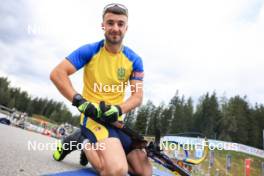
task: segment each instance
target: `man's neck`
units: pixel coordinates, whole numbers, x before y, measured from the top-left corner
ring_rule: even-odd
[[[105,45],[106,50],[110,52],[115,54],[116,53],[120,52],[122,50],[123,46],[122,44],[111,44],[108,42],[106,42]]]

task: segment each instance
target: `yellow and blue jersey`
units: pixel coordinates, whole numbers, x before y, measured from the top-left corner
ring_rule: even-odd
[[[120,52],[114,54],[108,51],[105,47],[105,40],[100,41],[95,43],[85,45],[72,52],[67,58],[77,70],[78,70],[84,67],[83,80],[83,90],[82,94],[84,98],[91,102],[95,103],[99,103],[101,101],[105,101],[106,103],[111,105],[120,104],[124,101],[125,93],[125,88],[128,84],[128,80],[143,80],[143,66],[142,59],[134,52],[128,47],[124,46]]]

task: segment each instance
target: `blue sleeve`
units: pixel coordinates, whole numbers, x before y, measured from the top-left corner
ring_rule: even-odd
[[[76,69],[77,70],[81,69],[81,68],[89,62],[92,58],[100,49],[102,42],[102,41],[99,42],[91,44],[87,44],[82,46],[74,51],[69,55],[66,57],[73,65]]]
[[[134,61],[136,62],[133,62],[133,70],[130,77],[130,80],[138,80],[143,81],[144,75],[143,63],[141,59],[142,58],[139,58]]]
[[[143,72],[144,71],[143,67],[143,63],[141,58],[139,56],[134,60],[133,65],[133,71],[139,72]]]
[[[143,63],[141,57],[139,56],[129,48],[127,47],[125,47],[123,52],[132,63],[132,72],[130,78],[130,80],[140,80],[142,81],[144,76],[144,72]]]

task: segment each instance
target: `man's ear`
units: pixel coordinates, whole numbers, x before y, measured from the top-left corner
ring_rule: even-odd
[[[101,26],[102,30],[105,30],[105,27],[103,23],[101,23]]]

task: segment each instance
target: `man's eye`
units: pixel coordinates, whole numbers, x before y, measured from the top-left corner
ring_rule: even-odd
[[[111,21],[110,20],[107,24],[112,26],[113,25],[115,24]]]
[[[120,27],[123,27],[124,25],[124,23],[118,23],[119,28]]]

